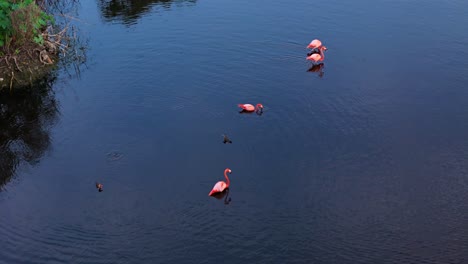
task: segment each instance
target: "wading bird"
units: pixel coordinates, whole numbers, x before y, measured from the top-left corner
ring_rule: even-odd
[[[96,182],[96,187],[100,193],[101,192],[103,191],[103,184]]]
[[[228,143],[232,144],[232,140],[229,139],[227,135],[223,134],[222,137],[223,135],[223,142],[224,144]]]
[[[306,57],[307,60],[310,60],[315,62],[315,63],[320,61],[321,62],[325,59],[324,52],[325,51],[328,49],[324,46],[322,46],[317,49],[319,49],[319,53],[315,53],[310,55],[311,56]]]
[[[226,179],[226,182],[222,181],[218,181],[214,186],[212,190],[210,191],[209,196],[213,196],[214,194],[223,192],[227,189],[229,188],[230,182],[229,177],[228,179],[227,173],[231,173],[232,171],[228,168],[226,168],[224,172],[224,175]]]
[[[318,47],[322,46],[322,42],[320,40],[316,39],[315,39],[311,41],[307,47],[308,48],[313,48],[311,49],[320,48]]]
[[[238,104],[238,108],[239,107],[242,109],[241,112],[260,112],[258,111],[262,112],[263,110],[263,106],[262,104],[258,104],[255,106],[254,106],[251,104]]]

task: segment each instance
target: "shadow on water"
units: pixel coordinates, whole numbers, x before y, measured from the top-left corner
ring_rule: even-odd
[[[216,199],[220,200],[224,198],[224,204],[228,205],[231,201],[231,198],[229,196],[229,188],[226,189],[226,190],[220,193],[213,194],[212,197],[216,198]]]
[[[34,165],[38,163],[45,152],[49,149],[51,141],[49,133],[50,128],[56,123],[58,116],[58,108],[54,93],[51,87],[56,78],[55,76],[49,75],[29,88],[18,89],[11,91],[7,89],[0,90],[0,190],[15,176],[17,168],[23,164]]]
[[[324,73],[323,71],[324,67],[324,63],[320,63],[318,64],[313,64],[307,71],[307,72],[311,72],[318,73],[318,75],[321,79],[323,77]]]
[[[86,62],[87,39],[82,37],[72,18],[78,15],[77,11],[79,0],[67,0],[61,1],[43,0],[38,2],[47,12],[54,15],[56,31],[67,29],[67,33],[61,39],[67,39],[63,44],[69,48],[61,52],[57,67],[40,79],[28,85],[11,89],[0,89],[0,191],[16,174],[19,167],[26,164],[33,165],[37,164],[45,153],[50,148],[51,142],[49,132],[50,128],[56,123],[59,113],[55,94],[52,88],[60,72],[71,78],[80,76],[81,68]]]
[[[263,116],[264,110],[257,110],[249,112],[250,111],[246,111],[243,109],[239,111],[239,114],[251,115],[254,114],[261,116],[262,114]]]
[[[191,5],[196,3],[196,0],[140,0],[110,0],[112,1],[104,0],[99,0],[98,3],[102,16],[106,22],[118,21],[122,21],[123,24],[128,25],[134,24],[141,16],[148,12],[154,7],[160,7],[164,9],[170,9],[173,4],[179,5],[182,4],[187,4]]]

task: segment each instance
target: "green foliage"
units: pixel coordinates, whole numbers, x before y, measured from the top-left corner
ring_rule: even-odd
[[[11,24],[10,20],[9,15],[11,11],[11,5],[12,4],[7,1],[4,1],[0,2],[0,46],[4,46],[7,37],[11,34]]]
[[[24,0],[8,1],[0,0],[0,47],[5,45],[13,39],[20,45],[32,41],[38,44],[43,44],[44,39],[41,34],[41,30],[50,22],[53,22],[53,18],[41,10],[37,5],[34,0]]]

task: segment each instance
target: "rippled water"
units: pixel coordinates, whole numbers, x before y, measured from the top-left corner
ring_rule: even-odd
[[[468,118],[468,31],[468,3],[464,1],[403,1],[335,0],[322,2],[298,1],[120,1],[81,1],[79,13],[81,31],[89,36],[88,64],[79,79],[59,78],[50,89],[36,95],[1,96],[0,121],[1,178],[0,205],[0,263],[451,263],[468,263]],[[312,38],[320,38],[328,48],[322,73],[307,70],[312,66],[305,61],[306,46]],[[228,205],[207,195],[226,167],[232,168],[230,196],[232,200]],[[262,103],[266,108],[262,116],[238,114],[237,103]],[[234,144],[222,144],[224,132],[233,140]],[[100,193],[94,187],[96,180],[104,184],[104,191]]]

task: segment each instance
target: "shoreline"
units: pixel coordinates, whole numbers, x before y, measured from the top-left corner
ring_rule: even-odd
[[[0,40],[0,74],[0,90],[8,89],[11,90],[25,87],[29,87],[49,74],[61,64],[63,64],[59,62],[69,56],[75,56],[79,61],[81,55],[75,48],[80,45],[79,40],[77,40],[75,27],[70,25],[69,21],[62,18],[63,13],[58,12],[44,3],[33,2],[23,7],[23,10],[15,9],[9,9],[11,13],[2,18],[10,18],[10,35]],[[29,32],[18,31],[14,29],[28,27]],[[38,13],[35,15],[31,15],[32,10]],[[21,20],[17,18],[25,18],[27,19]]]

